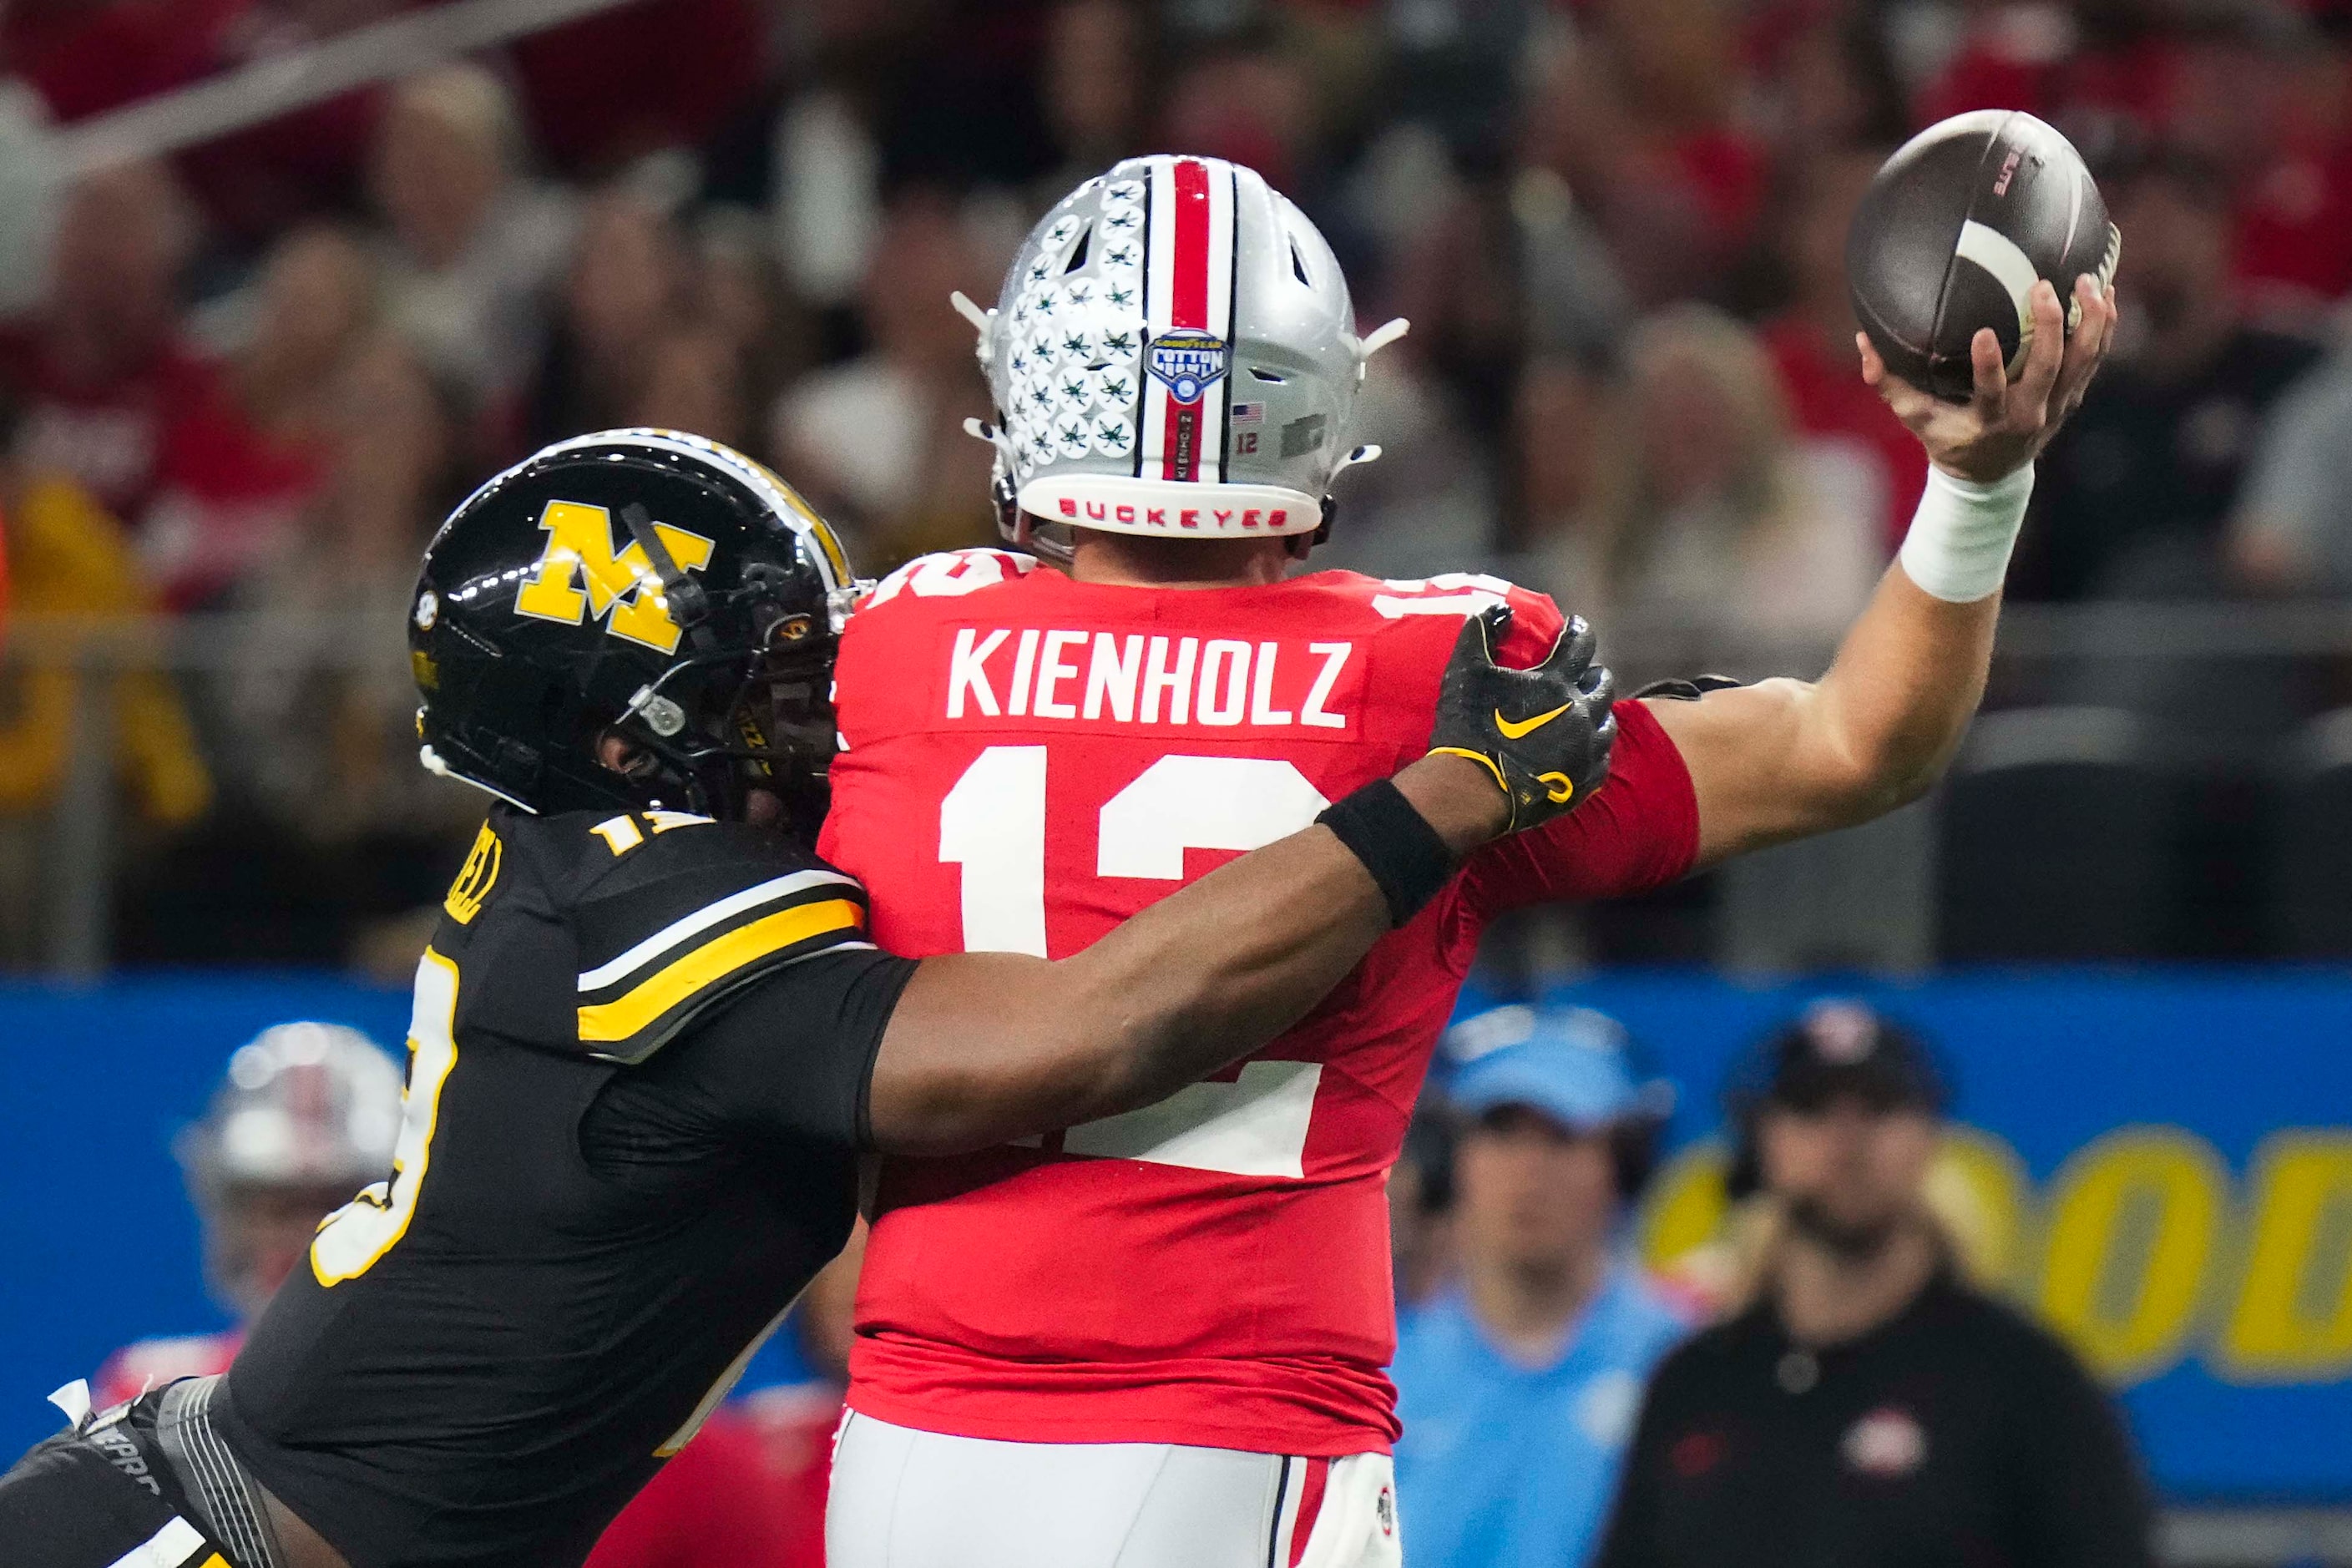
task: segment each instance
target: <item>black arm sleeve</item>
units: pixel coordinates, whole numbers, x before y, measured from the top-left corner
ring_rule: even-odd
[[[867,1098],[877,1054],[890,1017],[918,963],[877,950],[824,952],[757,980],[707,1026],[697,1041],[698,1076],[729,1123],[765,1137],[814,1141],[863,1150],[871,1146]]]
[[[642,1066],[617,1068],[587,1111],[582,1129],[582,1151],[592,1165],[620,1180],[645,1180],[660,1172],[733,1152],[756,1159],[763,1147],[859,1151],[870,1146],[866,1100],[874,1062],[889,1017],[917,963],[868,948],[826,952],[760,976]]]
[[[2113,1404],[2068,1352],[2053,1342],[2044,1343],[2042,1354],[2017,1357],[2014,1363],[2021,1410],[2014,1427],[2020,1441],[2014,1484],[2019,1488],[2021,1532],[2018,1561],[2033,1568],[2153,1568],[2153,1510],[2127,1435]]]

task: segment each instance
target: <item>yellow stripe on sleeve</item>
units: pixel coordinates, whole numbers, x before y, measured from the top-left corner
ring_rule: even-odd
[[[627,1040],[698,992],[752,963],[825,932],[857,930],[864,924],[864,908],[851,900],[838,900],[803,905],[774,913],[716,938],[670,963],[615,1000],[578,1009],[578,1039],[586,1044]]]

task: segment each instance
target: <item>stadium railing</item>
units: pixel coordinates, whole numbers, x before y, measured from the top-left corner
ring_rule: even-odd
[[[1910,973],[1948,958],[2330,956],[2352,954],[2352,926],[2327,866],[2352,866],[2352,844],[2333,806],[2352,783],[2352,604],[2126,604],[2014,607],[2004,620],[1984,717],[1937,795],[1879,824],[1751,857],[1716,874],[1699,904],[1679,917],[1702,926],[1693,955],[1749,973],[1838,967]],[[204,693],[320,676],[351,678],[390,731],[405,731],[415,703],[395,612],[361,616],[214,615],[135,623],[17,617],[0,644],[0,736],[34,673],[70,678],[61,762],[40,797],[16,814],[38,819],[41,873],[27,895],[38,905],[37,952],[14,955],[14,967],[83,977],[109,968],[127,826],[125,792],[116,784],[118,703],[97,700],[128,673],[161,673],[187,699],[210,761],[230,764]],[[1650,679],[1706,669],[1749,679],[1771,673],[1818,674],[1833,650],[1819,640],[1748,636],[1735,626],[1634,621],[1605,629],[1602,651],[1630,691]],[[300,749],[330,742],[295,709],[295,721],[234,743]]]

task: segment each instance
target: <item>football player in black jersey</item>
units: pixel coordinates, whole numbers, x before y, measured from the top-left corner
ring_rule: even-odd
[[[429,548],[410,616],[425,764],[496,795],[417,969],[403,1120],[392,1173],[331,1215],[224,1377],[174,1383],[44,1442],[0,1482],[0,1555],[16,1568],[572,1568],[626,1500],[689,1436],[853,1223],[859,1153],[967,1151],[1144,1106],[1255,1049],[1306,1012],[1385,931],[1427,901],[1470,847],[1564,811],[1606,776],[1611,687],[1581,628],[1535,671],[1497,670],[1479,622],[1465,626],[1432,742],[1448,749],[1335,805],[1317,826],[1223,867],[1066,961],[984,952],[904,962],[866,942],[864,890],[807,848],[824,808],[832,647],[858,590],[830,530],[769,470],[708,441],[631,430],[562,443],[493,480],[461,506]]]

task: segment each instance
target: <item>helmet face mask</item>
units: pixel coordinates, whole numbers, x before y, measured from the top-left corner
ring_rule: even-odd
[[[993,491],[1002,532],[1017,546],[1066,560],[1058,531],[1083,529],[1172,538],[1318,537],[1328,522],[1328,488],[1339,470],[1379,451],[1349,445],[1355,399],[1369,355],[1403,331],[1400,321],[1360,340],[1346,281],[1327,243],[1302,213],[1250,169],[1213,158],[1156,155],[1127,160],[1064,197],[1034,228],[1013,264],[995,309],[985,313],[959,296],[958,306],[980,329],[978,353],[998,413],[998,424],[968,426],[997,449]]]
[[[824,773],[836,743],[830,705],[830,669],[839,631],[861,589],[829,527],[772,472],[719,444],[669,432],[623,429],[557,444],[490,481],[457,510],[428,549],[411,617],[412,660],[424,700],[418,718],[425,765],[534,812],[664,808],[813,831],[825,806]]]
[[[778,628],[798,625],[799,639],[746,650],[731,647],[679,658],[633,697],[629,710],[605,731],[627,742],[628,759],[614,770],[632,796],[650,807],[665,806],[727,819],[760,819],[766,808],[756,797],[765,795],[782,804],[789,825],[812,831],[823,814],[826,763],[838,744],[830,696],[833,637],[816,631],[806,616],[772,616]]]

